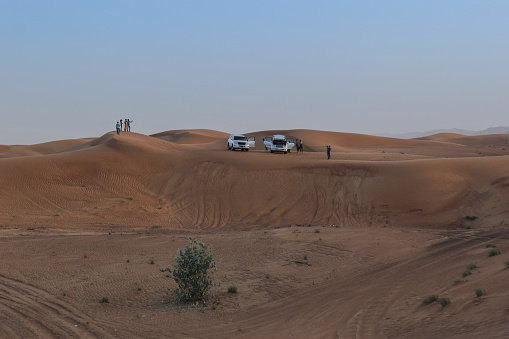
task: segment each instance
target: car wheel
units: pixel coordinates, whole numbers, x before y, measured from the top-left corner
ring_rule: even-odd
[[[287,154],[287,151],[284,151],[284,154]]]
[[[273,153],[273,150],[270,150],[271,153]]]
[[[250,149],[245,149],[246,152],[250,151],[248,150]]]

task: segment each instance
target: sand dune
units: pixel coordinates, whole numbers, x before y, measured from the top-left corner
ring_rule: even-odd
[[[0,158],[6,158],[23,156],[44,155],[51,154],[57,152],[66,148],[72,147],[76,145],[80,145],[89,141],[93,139],[67,139],[69,140],[64,140],[48,142],[34,145],[20,145],[10,146],[0,145]]]
[[[183,144],[201,144],[213,142],[221,139],[225,139],[229,137],[229,134],[213,130],[197,129],[191,130],[176,130],[163,132],[151,135],[153,137],[176,143]]]
[[[154,337],[169,335],[180,337],[335,337],[350,338],[413,337],[503,337],[507,335],[507,270],[503,270],[503,258],[487,259],[485,242],[495,242],[504,254],[509,248],[509,173],[509,152],[504,146],[506,135],[419,140],[404,140],[347,133],[299,130],[247,132],[256,138],[257,148],[248,152],[226,151],[226,133],[206,130],[169,131],[149,136],[136,133],[108,133],[96,139],[69,140],[30,146],[4,146],[0,150],[0,220],[2,239],[0,286],[0,337],[82,336],[89,337],[123,336]],[[239,285],[240,294],[233,296],[218,288],[218,309],[177,311],[163,293],[170,282],[157,270],[168,266],[172,255],[191,233],[214,245],[223,261],[218,272],[224,286]],[[262,137],[278,133],[304,140],[304,153],[274,154],[264,151]],[[451,297],[452,303],[443,309],[437,304],[425,308],[419,300],[431,292]],[[470,262],[478,262],[480,269],[460,282],[454,283]],[[480,286],[490,291],[488,296],[476,301],[473,291]],[[325,159],[323,145],[332,144],[333,159]],[[108,306],[96,302],[105,293],[112,299]],[[157,265],[147,265],[149,257],[156,257]]]
[[[457,138],[466,137],[466,135],[457,133],[438,133],[429,136],[414,138],[414,140],[444,140],[453,138]]]

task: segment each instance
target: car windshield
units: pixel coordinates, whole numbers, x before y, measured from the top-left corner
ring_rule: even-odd
[[[273,144],[276,145],[286,145],[286,140],[273,140]]]
[[[234,136],[234,140],[240,140],[245,141],[248,139],[244,136]]]

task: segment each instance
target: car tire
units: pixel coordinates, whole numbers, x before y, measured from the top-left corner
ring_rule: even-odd
[[[269,151],[272,153],[275,151],[271,150]]]
[[[284,151],[284,154],[287,154],[287,151]]]

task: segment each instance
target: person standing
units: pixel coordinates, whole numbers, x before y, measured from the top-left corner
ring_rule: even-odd
[[[301,138],[299,141],[300,148],[300,152],[303,152],[303,143]]]
[[[128,130],[130,133],[130,126],[133,121],[129,119],[128,120]]]
[[[122,130],[123,126],[123,121],[124,120],[120,119],[120,130]]]
[[[125,119],[124,122],[124,131],[127,132],[128,130],[127,131],[128,127],[128,119]]]
[[[331,145],[328,145],[327,148],[327,159],[330,159],[331,153]]]
[[[299,140],[297,138],[295,142],[295,143],[297,151],[297,154],[299,152],[300,148]]]
[[[117,135],[121,134],[120,133],[121,127],[119,126],[121,126],[119,122],[117,120],[116,127]]]

